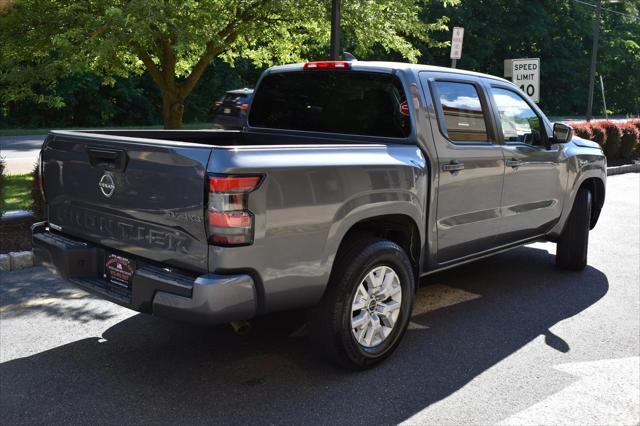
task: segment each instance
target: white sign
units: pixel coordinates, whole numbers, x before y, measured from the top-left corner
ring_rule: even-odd
[[[464,28],[460,27],[454,27],[453,30],[451,45],[450,59],[456,59],[456,60],[461,58],[462,47],[464,34]]]
[[[513,59],[512,66],[512,82],[530,97],[533,101],[537,103],[539,102],[540,81],[540,58],[533,58],[531,59]]]

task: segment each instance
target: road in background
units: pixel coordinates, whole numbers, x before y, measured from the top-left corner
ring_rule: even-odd
[[[589,265],[582,273],[555,269],[554,243],[538,243],[434,275],[423,281],[410,327],[395,355],[371,371],[351,373],[325,363],[310,346],[299,314],[283,314],[257,319],[249,335],[237,336],[226,326],[203,328],[139,314],[93,297],[66,284],[40,268],[0,274],[0,424],[117,423],[162,424],[212,423],[235,424],[470,424],[638,424],[640,420],[639,358],[640,350],[640,174],[625,174],[608,179],[606,201],[599,223],[590,235]]]
[[[0,157],[4,157],[6,162],[6,174],[17,174],[30,173],[33,169],[36,162],[43,142],[46,136],[42,135],[35,136],[8,136],[0,137]]]

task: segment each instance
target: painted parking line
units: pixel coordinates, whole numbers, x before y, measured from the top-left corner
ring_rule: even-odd
[[[470,301],[481,297],[480,295],[462,290],[457,288],[441,284],[433,284],[421,289],[417,292],[413,313],[413,317],[432,311]]]
[[[506,425],[536,425],[540,424],[559,425],[605,425],[609,424],[636,425],[640,423],[640,357],[624,358],[572,363],[558,365],[553,368],[577,377],[576,381],[560,391],[504,420],[499,424]]]
[[[417,293],[412,318],[433,311],[473,300],[482,296],[453,287],[440,284],[433,284],[421,289]],[[302,337],[308,335],[307,325],[303,324],[299,328],[289,335],[289,337]],[[408,330],[421,330],[428,329],[428,327],[412,320],[408,326]]]

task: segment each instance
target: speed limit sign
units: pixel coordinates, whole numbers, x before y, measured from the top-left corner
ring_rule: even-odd
[[[513,83],[530,97],[534,102],[539,103],[540,77],[540,58],[528,58],[526,59],[513,59],[512,66],[512,79]]]

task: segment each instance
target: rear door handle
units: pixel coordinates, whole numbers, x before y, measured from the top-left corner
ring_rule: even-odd
[[[452,161],[451,163],[445,164],[442,165],[442,169],[443,171],[447,171],[453,173],[464,169],[465,167],[463,163],[457,162]]]
[[[514,159],[510,159],[512,160],[506,160],[506,166],[514,168],[516,168],[522,165],[522,162],[518,160]]]

